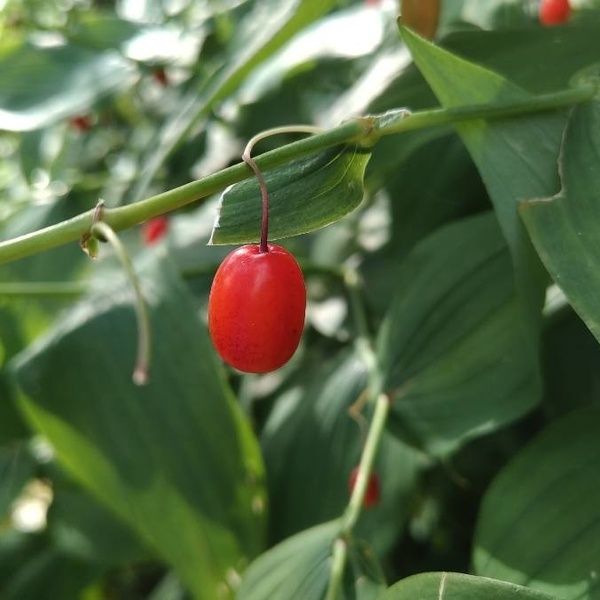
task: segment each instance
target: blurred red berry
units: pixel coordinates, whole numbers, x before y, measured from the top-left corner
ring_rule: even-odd
[[[571,13],[571,8],[569,0],[541,0],[539,11],[539,19],[541,24],[547,26],[558,25],[567,22]]]
[[[72,128],[79,132],[86,132],[90,130],[92,126],[92,118],[88,115],[78,115],[70,118],[69,123]]]
[[[375,473],[371,473],[367,486],[363,502],[364,508],[370,508],[378,504],[380,499],[380,481],[378,475]],[[352,493],[356,484],[358,473],[358,467],[354,468],[350,474],[348,482],[349,492]]]
[[[145,222],[142,226],[142,235],[144,244],[148,246],[157,243],[167,233],[168,227],[168,218],[165,216],[160,216]]]
[[[154,80],[163,87],[168,87],[169,83],[168,75],[163,67],[158,67],[153,70],[152,76]]]

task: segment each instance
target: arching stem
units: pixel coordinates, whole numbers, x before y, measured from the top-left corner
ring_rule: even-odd
[[[291,125],[289,126],[279,127],[266,130],[252,137],[247,144],[242,155],[242,159],[252,170],[257,178],[261,194],[262,202],[261,232],[260,241],[260,253],[268,253],[269,206],[269,195],[265,179],[260,169],[257,164],[251,156],[252,149],[256,143],[270,136],[287,133],[309,133],[313,134],[323,132],[322,128],[308,125]]]
[[[136,315],[138,335],[137,356],[132,378],[137,385],[143,385],[147,383],[151,348],[151,331],[148,312],[143,296],[140,282],[128,253],[117,235],[111,227],[102,221],[98,221],[92,225],[90,232],[94,237],[104,240],[111,244],[122,265],[133,288],[135,296],[134,306]]]

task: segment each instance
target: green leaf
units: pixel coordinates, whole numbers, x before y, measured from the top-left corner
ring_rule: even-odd
[[[339,521],[332,521],[304,531],[284,541],[257,558],[250,566],[244,576],[236,600],[324,600],[329,581],[333,543],[339,531]],[[361,544],[349,541],[347,566],[345,571],[343,591],[339,600],[375,600],[384,587],[381,572],[369,550]]]
[[[600,521],[597,516],[600,503],[600,473],[598,469],[600,458],[600,409],[596,407],[576,411],[551,424],[510,462],[493,482],[484,499],[475,536],[474,567],[478,574],[499,578],[535,588],[566,600],[590,600],[600,598],[597,570],[600,559]]]
[[[361,266],[361,273],[366,281],[365,290],[370,306],[376,308],[379,314],[388,308],[396,285],[395,274],[401,261],[418,241],[444,224],[488,207],[487,195],[475,167],[462,142],[456,135],[447,135],[439,139],[435,139],[415,150],[396,167],[394,171],[386,176],[384,186],[390,197],[390,210],[392,219],[390,240],[380,251],[367,255]],[[400,144],[393,155],[399,155]],[[435,171],[435,178],[430,177]]]
[[[98,53],[72,45],[42,48],[27,44],[20,44],[0,53],[0,130],[25,131],[40,128],[60,119],[89,110],[91,105],[100,97],[116,91],[131,81],[134,72],[129,63],[114,52]]]
[[[590,20],[571,24],[567,27],[540,27],[511,29],[500,31],[479,30],[463,31],[451,34],[442,41],[442,45],[450,51],[495,71],[531,93],[545,93],[568,87],[573,76],[579,71],[599,62],[599,57],[594,45],[600,34],[600,23]]]
[[[198,600],[213,600],[219,593],[228,598],[225,574],[240,569],[262,546],[264,494],[262,484],[262,465],[257,443],[225,383],[206,332],[190,296],[167,261],[153,262],[143,276],[155,343],[149,385],[140,388],[130,381],[135,351],[136,330],[129,285],[119,285],[79,303],[48,335],[17,357],[13,367],[26,396],[21,405],[32,425],[46,436],[56,450],[59,461],[82,484],[135,531],[143,541],[174,567]]]
[[[552,600],[552,597],[530,589],[498,580],[457,573],[423,573],[409,577],[398,582],[386,591],[380,600]]]
[[[543,344],[544,400],[543,406],[552,417],[564,414],[576,408],[581,408],[590,404],[600,404],[600,347],[596,339],[572,308],[568,306],[550,317],[544,331]]]
[[[304,364],[300,375],[278,398],[261,433],[261,443],[265,459],[271,499],[270,532],[277,541],[301,530],[336,517],[342,513],[349,500],[348,481],[351,471],[358,464],[363,442],[363,431],[358,423],[350,417],[349,409],[361,396],[366,387],[366,368],[355,352],[343,352],[333,360],[317,361],[317,365]],[[408,517],[409,499],[415,484],[419,463],[417,455],[387,432],[383,437],[374,468],[382,481],[380,502],[375,509],[363,512],[356,535],[366,537],[380,556],[390,549]],[[306,490],[318,490],[318,494],[307,494]]]
[[[356,208],[362,200],[364,171],[371,151],[356,146],[350,147],[344,146],[327,150],[265,173],[270,200],[269,211],[269,239],[277,239],[314,231],[338,220]],[[254,178],[229,187],[221,197],[218,219],[213,230],[210,243],[225,244],[255,242],[260,239],[261,207],[260,190]]]
[[[446,454],[474,436],[493,431],[529,411],[540,400],[535,358],[528,351],[519,321],[520,308],[515,291],[510,255],[493,214],[487,213],[442,228],[415,247],[396,276],[397,292],[378,337],[378,350],[387,389],[393,398],[389,424],[397,431],[435,454]]]
[[[0,447],[0,521],[7,515],[12,503],[19,494],[25,485],[34,474],[36,463],[24,444],[18,443],[19,444],[7,445]]]
[[[96,566],[88,564],[64,555],[52,547],[48,547],[18,566],[18,570],[14,573],[2,592],[3,600],[55,600],[59,598],[79,598],[83,590],[101,574]]]
[[[0,595],[3,600],[50,600],[80,598],[83,589],[101,574],[97,566],[90,565],[63,554],[49,543],[48,537],[43,534],[27,534],[8,528],[0,534]]]
[[[600,101],[596,100],[574,109],[566,132],[560,160],[563,187],[560,193],[550,198],[525,202],[521,207],[521,214],[541,258],[553,278],[565,293],[571,304],[598,340],[600,340],[600,313],[597,300],[600,287],[600,274],[597,267],[600,256],[598,237],[600,230],[600,211],[597,200],[600,181]]]
[[[456,126],[475,163],[488,190],[513,257],[518,290],[524,307],[523,322],[536,333],[545,284],[545,277],[517,212],[518,202],[525,198],[545,196],[556,191],[558,180],[556,160],[565,121],[564,112],[485,122],[480,119]],[[452,54],[424,40],[408,30],[403,28],[402,35],[417,65],[443,105],[453,107],[469,104],[488,104],[521,101],[531,97],[527,92],[495,73]],[[528,160],[523,160],[521,148],[529,148]],[[526,343],[533,347],[535,338],[527,338]],[[533,353],[537,348],[531,347]]]
[[[85,492],[67,489],[63,486],[58,486],[54,481],[54,494],[48,515],[48,529],[54,543],[64,554],[86,562],[92,562],[107,566],[112,566],[147,560],[151,553],[142,547],[139,540],[128,527],[114,517],[112,513]]]

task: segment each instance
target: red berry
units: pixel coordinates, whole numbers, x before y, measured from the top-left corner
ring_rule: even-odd
[[[304,325],[306,302],[306,291],[302,272],[293,255],[281,246],[268,244],[268,252],[260,252],[260,245],[245,245],[231,252],[220,265],[215,275],[209,297],[208,314],[209,330],[215,348],[225,362],[243,372],[262,373],[272,371],[282,366],[291,358],[298,346]]]
[[[71,118],[69,121],[70,126],[79,132],[85,132],[90,130],[92,126],[92,118],[88,115],[79,115]]]
[[[164,68],[162,67],[158,67],[153,70],[152,75],[154,79],[157,83],[163,87],[167,87],[169,83],[168,76]]]
[[[569,0],[541,0],[539,11],[539,17],[540,23],[547,26],[558,25],[564,23],[570,18],[571,8]]]
[[[380,481],[378,475],[375,473],[371,473],[369,479],[363,502],[364,508],[370,508],[378,504],[380,499]],[[351,471],[349,478],[348,485],[351,494],[355,486],[358,475],[358,466]]]
[[[148,246],[157,243],[167,232],[169,223],[168,222],[168,218],[164,216],[160,216],[151,219],[143,224],[142,229],[142,235],[144,244]]]

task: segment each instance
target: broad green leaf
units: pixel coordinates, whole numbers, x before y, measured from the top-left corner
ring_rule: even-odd
[[[594,336],[571,307],[566,307],[550,317],[544,330],[542,351],[544,382],[544,400],[543,405],[547,412],[554,417],[592,403],[600,405],[600,346]]]
[[[24,486],[34,474],[35,470],[35,461],[23,443],[14,443],[0,447],[0,521],[6,517],[12,503],[21,491]],[[6,401],[3,397],[0,401]]]
[[[55,121],[89,110],[91,105],[102,96],[114,92],[132,81],[134,72],[130,64],[117,54],[112,52],[98,53],[73,45],[66,45],[47,48],[41,48],[26,43],[0,52],[0,130],[25,131],[43,127]]]
[[[79,598],[82,590],[101,574],[99,568],[63,554],[49,543],[48,537],[43,534],[30,534],[8,529],[0,533],[0,596],[4,600],[50,600]]]
[[[574,109],[566,132],[560,160],[562,183],[562,191],[554,197],[525,202],[521,206],[521,214],[541,258],[553,278],[565,293],[571,304],[598,340],[600,340],[600,313],[597,300],[600,287],[600,274],[597,269],[600,258],[600,209],[598,203],[598,191],[600,184],[600,101],[596,100]]]
[[[489,207],[487,195],[477,171],[462,142],[456,135],[447,135],[442,138],[431,141],[416,150],[398,165],[394,171],[386,176],[384,186],[390,197],[391,229],[389,242],[379,251],[367,256],[361,266],[361,272],[366,281],[365,292],[371,306],[382,312],[388,308],[396,283],[394,274],[403,259],[418,241],[444,224]],[[430,176],[435,171],[435,178]]]
[[[208,86],[199,94],[197,89],[193,89],[184,98],[172,118],[167,120],[151,145],[148,155],[142,162],[143,169],[132,192],[133,200],[143,198],[149,185],[158,171],[173,151],[183,140],[192,127],[202,122],[213,108],[237,90],[246,78],[254,69],[278,50],[299,31],[328,12],[334,4],[334,0],[291,0],[284,2],[277,0],[264,0],[254,4],[254,8],[246,14],[234,36],[232,46],[222,59],[222,65],[214,74]]]
[[[364,171],[371,151],[355,146],[343,146],[327,150],[265,173],[265,178],[269,192],[269,238],[276,239],[313,231],[336,221],[356,208],[362,200]],[[260,190],[255,179],[248,179],[227,189],[222,195],[217,219],[211,238],[212,244],[227,244],[253,242],[260,240],[261,204]]]
[[[52,547],[48,547],[19,565],[2,591],[2,599],[7,600],[51,600],[73,598],[79,598],[84,589],[100,576],[100,571],[97,566],[88,564],[64,555]]]
[[[42,339],[16,358],[12,366],[25,393],[21,405],[31,424],[48,438],[66,470],[126,523],[167,562],[171,563],[198,600],[213,600],[219,593],[228,596],[225,574],[241,569],[248,559],[259,552],[262,545],[263,511],[262,466],[257,443],[224,381],[205,329],[184,286],[166,261],[153,261],[143,275],[155,343],[149,385],[137,388],[130,379],[135,350],[136,330],[129,286],[119,285],[81,302]]]
[[[329,582],[333,544],[339,529],[339,523],[334,521],[313,527],[285,540],[256,559],[245,572],[236,600],[324,600]],[[345,572],[343,590],[339,600],[375,600],[384,587],[381,573],[372,556],[361,544],[348,541],[348,561]]]
[[[513,459],[498,475],[485,496],[478,522],[473,559],[475,571],[481,575],[499,578],[535,588],[565,600],[590,600],[600,598],[600,588],[596,571],[600,562],[600,521],[598,517],[600,502],[600,436],[600,409],[596,407],[576,411],[551,424]]]
[[[441,43],[449,51],[493,70],[531,93],[543,93],[568,87],[573,76],[582,69],[598,63],[600,58],[595,46],[600,32],[600,23],[590,20],[571,24],[567,27],[539,27],[524,29],[512,29],[500,31],[462,31],[448,35]]]
[[[349,414],[349,410],[365,390],[367,377],[365,366],[355,352],[342,352],[337,358],[315,365],[302,365],[301,374],[277,400],[261,433],[261,442],[266,465],[271,501],[270,522],[270,534],[277,540],[340,515],[349,501],[348,480],[352,469],[358,464],[363,441],[363,429]],[[382,483],[380,503],[372,510],[363,512],[356,534],[366,538],[379,554],[384,554],[394,542],[408,517],[409,499],[414,487],[419,465],[417,454],[386,432],[382,440],[374,467]],[[369,418],[369,410],[365,407],[363,418]],[[316,490],[308,495],[307,490]]]
[[[456,126],[475,163],[488,190],[513,257],[517,284],[524,308],[523,321],[532,331],[536,333],[545,282],[543,273],[517,212],[518,202],[526,198],[545,196],[555,192],[558,182],[556,159],[565,122],[564,112],[490,121],[476,120]],[[526,100],[529,94],[496,73],[463,59],[424,40],[408,30],[403,28],[402,33],[417,65],[443,105],[449,107],[473,104],[490,104]],[[528,160],[523,160],[521,148],[528,148]],[[536,341],[532,338],[525,342],[533,347]]]
[[[48,515],[48,531],[54,543],[64,554],[83,561],[108,566],[116,566],[150,558],[152,554],[140,544],[139,538],[125,525],[114,517],[112,513],[88,494],[79,490],[66,489],[63,481],[61,486],[54,481],[54,494]]]
[[[442,228],[418,244],[408,257],[396,277],[396,294],[379,334],[378,349],[385,385],[392,398],[390,424],[397,431],[435,454],[446,454],[474,436],[493,431],[529,411],[540,400],[535,358],[529,353],[519,321],[520,308],[515,289],[510,255],[493,214],[487,213]]]
[[[524,587],[493,579],[457,573],[442,572],[444,573],[423,573],[406,578],[396,583],[384,593],[380,600],[552,600],[551,596]]]

